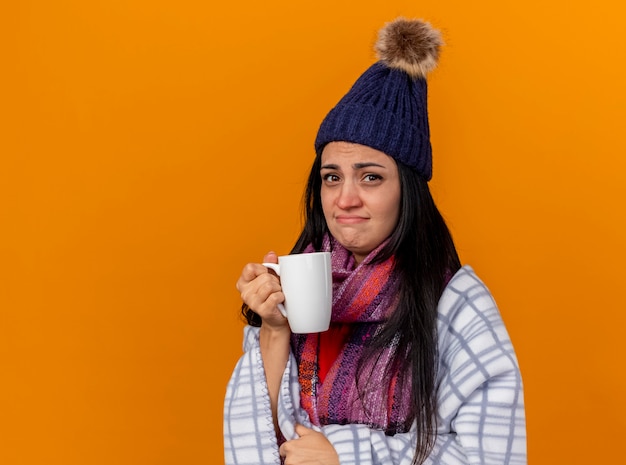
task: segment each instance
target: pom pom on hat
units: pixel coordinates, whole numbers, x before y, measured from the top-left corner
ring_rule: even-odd
[[[444,44],[438,30],[432,28],[429,23],[418,20],[409,20],[402,18],[397,18],[379,31],[378,39],[375,45],[375,49],[379,60],[391,68],[402,70],[414,78],[423,78],[436,67],[439,57],[440,47]]]
[[[439,32],[423,21],[398,18],[381,29],[375,47],[379,60],[367,69],[357,80],[348,92],[327,115],[321,124],[315,142],[316,153],[320,156],[326,144],[335,141],[344,141],[365,145],[381,151],[415,170],[427,181],[432,178],[432,161],[427,106],[427,89],[426,76],[437,64],[440,47],[443,43]]]

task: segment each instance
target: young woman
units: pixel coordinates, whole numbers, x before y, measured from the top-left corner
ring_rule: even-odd
[[[247,321],[243,355],[233,373],[225,400],[224,433],[227,464],[373,464],[526,464],[525,423],[521,377],[511,342],[489,291],[469,266],[461,266],[451,235],[432,198],[428,186],[432,165],[426,102],[426,73],[436,65],[441,41],[439,33],[421,21],[398,19],[381,30],[377,48],[379,59],[359,79],[323,121],[315,141],[316,155],[305,192],[305,226],[291,253],[331,251],[333,272],[333,314],[330,330],[317,334],[293,334],[276,305],[284,300],[279,279],[260,263],[246,264],[237,283]],[[276,254],[269,252],[263,261],[276,262]]]

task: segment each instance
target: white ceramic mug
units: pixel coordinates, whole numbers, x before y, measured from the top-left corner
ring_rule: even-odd
[[[279,304],[279,310],[288,320],[292,333],[314,333],[328,330],[330,323],[332,307],[332,273],[330,252],[314,252],[299,254],[287,255],[278,257],[279,264],[269,263],[263,263],[263,265],[275,271],[280,278],[282,290],[285,296],[284,305]]]

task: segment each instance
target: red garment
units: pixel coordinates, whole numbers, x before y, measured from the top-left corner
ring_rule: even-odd
[[[318,361],[319,366],[318,373],[320,382],[323,382],[328,372],[339,355],[348,338],[350,330],[350,325],[343,323],[332,323],[327,331],[320,333]]]

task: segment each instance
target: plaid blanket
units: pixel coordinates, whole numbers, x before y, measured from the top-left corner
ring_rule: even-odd
[[[425,464],[431,465],[526,465],[526,432],[522,382],[514,350],[496,305],[489,291],[469,266],[464,266],[452,278],[441,297],[438,308],[438,327],[439,349],[438,434],[435,447]],[[274,430],[258,339],[258,328],[246,327],[244,331],[244,354],[237,364],[227,387],[224,409],[224,448],[226,465],[253,465],[280,464],[276,434]],[[329,425],[316,429],[323,432],[336,449],[342,465],[410,465],[413,458],[415,439],[413,430],[392,436],[359,424]],[[295,359],[291,354],[283,376],[278,406],[279,423],[282,434],[288,439],[295,438],[294,426],[297,422],[313,428],[306,412],[300,406],[300,389]]]

